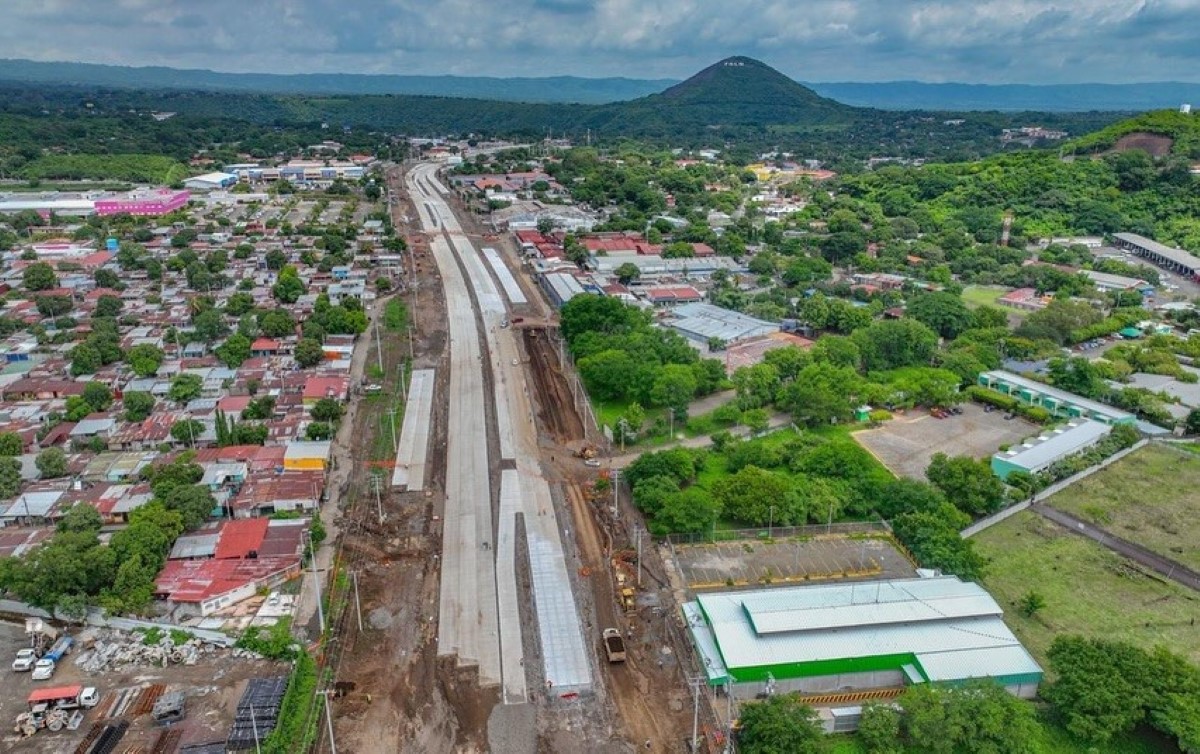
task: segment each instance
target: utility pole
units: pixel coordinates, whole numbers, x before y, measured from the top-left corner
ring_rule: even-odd
[[[315,550],[313,545],[311,532],[307,532],[310,555],[310,565],[316,592],[317,609],[319,621],[320,632],[323,636],[326,627],[324,614],[323,610],[320,580],[316,567],[316,563]]]
[[[379,524],[382,525],[384,520],[381,501],[381,491],[382,481],[381,476],[377,473],[373,473],[370,477],[370,484],[375,494],[377,505],[377,512]]]
[[[359,632],[361,633],[363,629],[362,621],[361,606],[358,582],[357,577],[357,571],[352,571],[351,574],[354,588],[356,612],[357,614],[357,623]]]
[[[642,578],[642,530],[639,526],[636,531],[637,572],[637,585],[640,589]]]
[[[693,693],[693,711],[692,732],[690,742],[690,751],[694,753],[698,750],[698,728],[699,694],[702,681],[701,676],[691,676],[688,681],[689,685],[692,689]]]
[[[329,697],[332,692],[327,689],[320,692],[325,700],[325,713],[329,737],[330,749],[333,754],[337,754],[336,744],[334,738],[334,731],[333,727],[330,703]]]
[[[612,479],[614,512],[614,521],[619,521],[620,517],[619,504],[619,481],[620,469],[614,467]]]
[[[769,506],[769,518],[768,535],[768,539],[773,539],[773,517],[775,506]]]

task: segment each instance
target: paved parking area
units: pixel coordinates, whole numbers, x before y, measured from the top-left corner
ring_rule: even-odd
[[[855,432],[852,436],[897,476],[923,480],[927,466],[934,454],[941,452],[951,456],[966,455],[978,458],[990,457],[1002,444],[1012,444],[1038,433],[1038,427],[1019,418],[1006,420],[1002,411],[985,412],[982,407],[972,403],[962,404],[963,414],[939,419],[922,410],[914,410],[896,416],[878,428]]]
[[[698,590],[767,585],[799,585],[837,579],[879,579],[914,577],[916,568],[886,537],[831,535],[804,539],[748,540],[675,546],[676,561],[687,587]]]

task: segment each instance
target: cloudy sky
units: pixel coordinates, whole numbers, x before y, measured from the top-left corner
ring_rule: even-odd
[[[727,55],[756,57],[797,79],[808,81],[880,81],[902,79],[1004,83],[1128,82],[1166,80],[1200,81],[1200,0],[940,0],[441,0],[0,0],[0,57],[278,73],[329,72],[522,76],[570,75],[681,79]]]

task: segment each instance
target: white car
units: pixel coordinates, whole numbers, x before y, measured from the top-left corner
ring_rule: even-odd
[[[55,661],[45,658],[37,660],[32,672],[32,680],[48,680],[53,676],[55,669]]]
[[[31,670],[39,657],[33,648],[25,648],[18,651],[15,659],[12,664],[12,670],[19,672],[26,672]]]

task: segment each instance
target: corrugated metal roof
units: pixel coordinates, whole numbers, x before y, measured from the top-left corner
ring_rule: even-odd
[[[1039,672],[1035,663],[1001,619],[1002,609],[980,586],[950,576],[930,578],[705,594],[684,608],[696,644],[710,666],[710,679],[732,669],[899,654],[927,655],[946,679]],[[755,631],[757,622],[770,624],[771,632]]]
[[[1115,421],[1129,420],[1133,418],[1132,414],[1102,403],[1097,402],[1012,373],[1002,370],[992,370],[981,374],[991,379],[999,380],[1021,388],[1042,394],[1063,402],[1067,402],[1109,418]]]
[[[997,458],[1031,472],[1039,471],[1060,459],[1090,446],[1112,431],[1112,427],[1099,421],[1088,420],[1061,430],[1055,430],[1046,438],[1026,445],[1022,445],[996,454]]]

